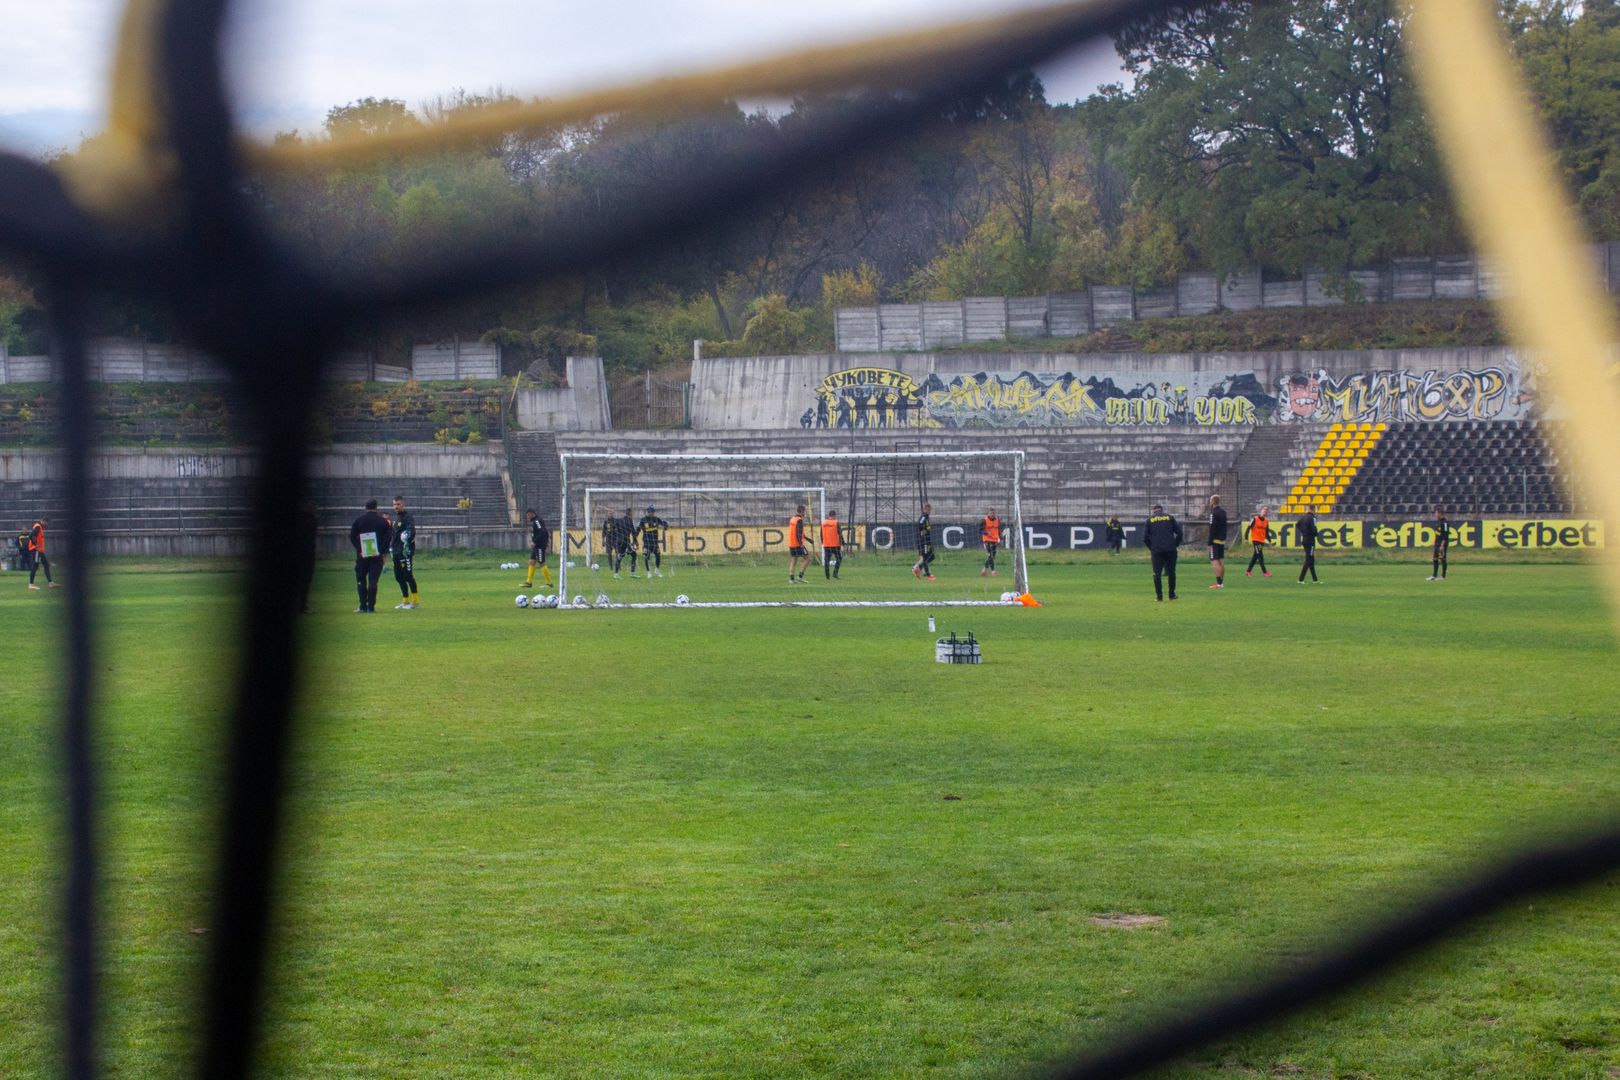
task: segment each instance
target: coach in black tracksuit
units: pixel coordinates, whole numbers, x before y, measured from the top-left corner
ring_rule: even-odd
[[[1304,559],[1298,578],[1299,583],[1303,583],[1308,571],[1313,582],[1318,582],[1315,566],[1315,554],[1318,536],[1318,530],[1314,514],[1308,510],[1297,524],[1296,532],[1303,551]]]
[[[1156,600],[1161,601],[1165,598],[1161,578],[1168,576],[1169,600],[1176,600],[1176,567],[1178,548],[1183,540],[1182,528],[1174,517],[1164,512],[1162,505],[1154,503],[1151,514],[1143,528],[1144,543],[1151,555]]]
[[[374,613],[377,593],[385,556],[391,547],[392,529],[387,519],[378,512],[376,499],[366,502],[365,512],[351,524],[350,541],[356,552],[355,571],[360,605],[356,613]]]

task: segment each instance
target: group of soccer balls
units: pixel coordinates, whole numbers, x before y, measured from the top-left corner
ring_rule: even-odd
[[[576,595],[570,604],[564,604],[562,598],[554,594],[536,594],[532,597],[525,594],[519,594],[515,599],[515,606],[520,609],[541,609],[556,608],[560,606],[570,606],[575,608],[596,607],[611,607],[612,602],[606,593],[598,595],[593,603],[588,603],[584,595]],[[691,602],[687,595],[681,594],[674,599],[677,606],[688,606]]]

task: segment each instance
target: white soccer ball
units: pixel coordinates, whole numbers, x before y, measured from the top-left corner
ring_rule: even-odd
[[[575,568],[576,564],[573,560],[568,560],[565,565],[569,568]]]
[[[534,609],[540,609],[546,606],[544,594],[537,593],[530,598],[529,606]]]
[[[610,598],[604,593],[599,593],[595,599],[594,606],[602,607],[609,606],[610,602]]]
[[[676,597],[675,603],[679,606],[686,606],[691,603],[690,598],[685,594],[681,594]]]
[[[547,594],[545,598],[545,606],[548,608],[557,608],[559,604],[559,597],[554,594]]]
[[[528,596],[524,594],[519,594],[515,600],[516,606],[519,608],[527,608],[530,604],[530,600]]]
[[[588,606],[583,595],[576,595],[573,599],[572,606],[577,607],[584,607]]]
[[[601,568],[599,563],[593,562],[589,568],[593,571],[600,571]]]
[[[1011,603],[1017,599],[1017,594],[1014,592],[1008,591],[1002,593],[1000,598],[1003,603]]]

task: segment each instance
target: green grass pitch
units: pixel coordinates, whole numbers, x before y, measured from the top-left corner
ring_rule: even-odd
[[[278,916],[264,1075],[295,1077],[1009,1077],[1314,951],[1467,868],[1620,807],[1620,667],[1589,566],[1457,559],[1450,582],[1426,583],[1426,562],[1321,559],[1322,586],[1296,586],[1297,559],[1212,594],[1205,564],[1188,552],[1179,603],[1155,604],[1142,555],[1031,558],[1039,608],[941,611],[939,631],[972,629],[985,645],[982,667],[937,666],[924,612],[915,609],[518,612],[502,553],[423,556],[423,609],[399,613],[387,578],[379,616],[358,617],[346,567],[324,564],[317,581]],[[208,567],[110,562],[95,582],[103,801],[105,1050],[113,1076],[171,1077],[187,1071],[196,983],[209,932],[205,894],[238,579]],[[1205,1052],[1167,1075],[1235,1077],[1600,1077],[1620,1074],[1620,882],[1517,907],[1359,995]],[[57,620],[64,593],[32,593],[0,574],[0,793],[0,1078],[55,1075],[56,708],[63,670]],[[1119,914],[1156,919],[1132,930],[1094,921]],[[966,556],[941,563],[941,580],[974,572]],[[852,558],[846,577],[881,570]]]

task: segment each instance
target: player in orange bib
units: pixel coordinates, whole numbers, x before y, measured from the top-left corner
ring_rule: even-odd
[[[986,561],[980,576],[998,576],[995,566],[995,561],[1001,539],[1002,525],[996,511],[992,507],[981,521],[981,542],[987,556]]]
[[[1264,549],[1269,540],[1269,522],[1267,516],[1270,507],[1261,504],[1248,526],[1248,535],[1253,551],[1245,576],[1252,577],[1253,568],[1258,564],[1265,578],[1272,576],[1266,566],[1264,558]]]
[[[809,562],[805,524],[806,506],[801,504],[797,508],[796,512],[789,520],[787,526],[787,541],[790,558],[789,584],[805,583],[804,575]]]
[[[821,523],[821,546],[825,576],[829,580],[838,578],[842,559],[842,535],[835,508],[827,511],[827,516]]]

